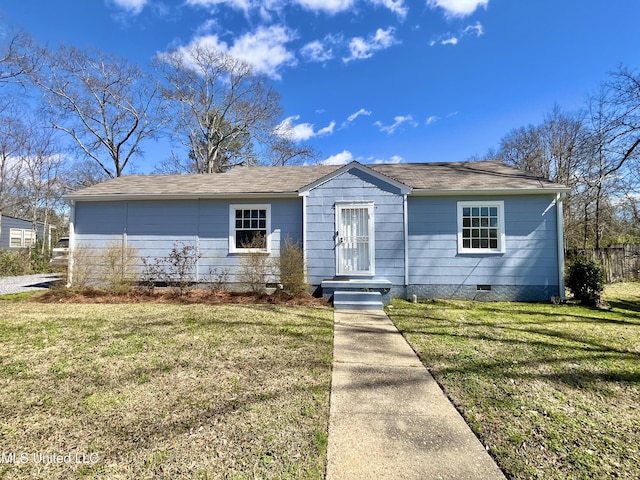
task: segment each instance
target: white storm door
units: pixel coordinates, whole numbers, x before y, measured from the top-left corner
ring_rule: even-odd
[[[336,271],[338,276],[373,276],[375,272],[374,211],[374,204],[336,204]]]

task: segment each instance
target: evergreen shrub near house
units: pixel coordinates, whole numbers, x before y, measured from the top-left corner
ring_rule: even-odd
[[[583,256],[578,256],[569,267],[566,280],[566,286],[571,292],[574,298],[586,305],[595,306],[599,304],[601,300],[601,295],[604,289],[604,274],[602,270],[596,262]]]

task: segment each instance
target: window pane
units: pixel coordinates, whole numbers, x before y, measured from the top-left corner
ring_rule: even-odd
[[[493,217],[497,217],[498,213],[498,208],[496,207],[491,207],[490,210],[490,215]]]
[[[236,220],[235,225],[236,229],[241,228],[242,228],[242,220]]]
[[[266,229],[266,220],[259,220],[258,228],[259,227],[261,229]]]
[[[463,218],[463,227],[470,227],[471,225],[471,219],[469,218]]]
[[[260,210],[259,213],[259,217],[265,219],[266,219],[266,210]]]
[[[478,238],[480,234],[480,230],[478,229],[472,229],[472,238]]]
[[[479,227],[480,225],[480,219],[478,218],[472,218],[472,226],[475,227]]]
[[[242,210],[236,210],[235,213],[235,217],[236,219],[241,218],[242,218]]]
[[[471,230],[469,229],[463,229],[463,234],[462,232],[463,238],[470,238],[471,234]]]
[[[257,229],[258,227],[258,220],[256,219],[252,219],[251,222],[251,228],[253,229]]]
[[[470,216],[471,212],[471,209],[468,207],[464,207],[463,210],[463,216],[467,216],[466,217]]]
[[[250,210],[243,210],[243,217],[245,218],[249,218],[250,216]]]
[[[489,225],[489,219],[487,218],[480,218],[481,222],[480,226],[483,227],[488,227]]]
[[[476,217],[479,216],[480,209],[478,207],[474,207],[470,210],[472,210],[472,216]]]
[[[489,242],[487,239],[481,239],[480,242],[481,248],[488,248]]]
[[[497,248],[498,248],[497,240],[493,239],[491,240],[490,241],[490,248],[496,249]]]
[[[463,248],[470,248],[470,240],[468,239],[463,239]]]

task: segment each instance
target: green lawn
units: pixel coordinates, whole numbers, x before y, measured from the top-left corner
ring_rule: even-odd
[[[236,478],[322,478],[325,466],[331,373],[333,312],[326,308],[237,305],[220,306],[147,304],[44,304],[25,301],[19,296],[0,298],[0,443],[3,454],[0,478]]]
[[[395,323],[509,477],[517,479],[561,479],[640,478],[640,283],[607,286],[605,297],[611,307],[610,311],[591,309],[571,304],[560,305],[521,303],[480,303],[457,301],[439,301],[417,304],[395,300],[389,313]]]

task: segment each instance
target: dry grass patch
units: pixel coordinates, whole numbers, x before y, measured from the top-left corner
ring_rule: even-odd
[[[332,310],[322,308],[251,305],[83,304],[52,304],[5,302],[0,323],[0,436],[6,462],[0,465],[1,478],[322,478],[325,462],[332,352]],[[45,463],[51,455],[71,455],[71,462]],[[16,453],[16,463],[6,463],[9,453]],[[24,464],[18,456],[23,453],[28,456]]]
[[[521,303],[480,303],[457,301],[438,301],[415,305],[405,302],[395,302],[390,316],[510,479],[640,478],[640,314],[640,283],[606,287],[604,298],[612,308],[608,311],[588,308],[572,304],[560,305]]]

